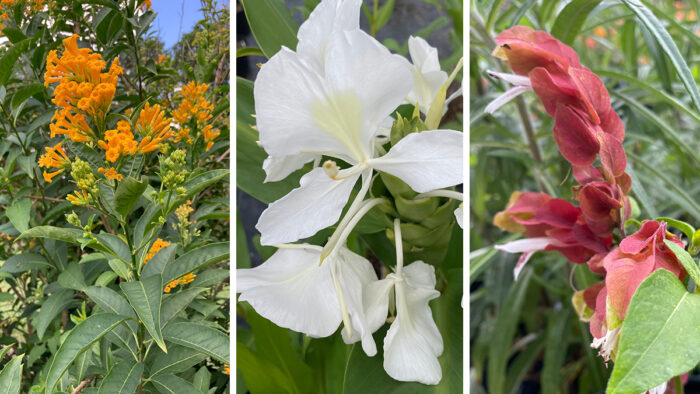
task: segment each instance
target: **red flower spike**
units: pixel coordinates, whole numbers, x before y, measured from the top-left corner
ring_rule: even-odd
[[[554,138],[563,156],[575,166],[588,166],[594,162],[600,149],[600,143],[593,126],[582,117],[580,111],[571,106],[558,106],[555,115]]]
[[[551,68],[562,67],[566,68],[570,66],[580,67],[578,56],[574,50],[545,32],[541,31],[536,31],[529,27],[523,26],[516,26],[500,33],[495,39],[499,47],[494,51],[494,55],[505,59],[516,74],[527,75],[534,67],[542,67]]]

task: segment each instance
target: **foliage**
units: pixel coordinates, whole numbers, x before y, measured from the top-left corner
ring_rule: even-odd
[[[0,87],[0,243],[0,345],[0,386],[12,392],[168,392],[168,387],[201,392],[228,391],[228,329],[229,325],[228,248],[228,106],[227,66],[221,66],[221,76],[211,73],[180,75],[151,29],[155,15],[149,1],[117,0],[55,1],[3,1],[3,16]],[[226,59],[228,42],[203,42],[197,50]],[[192,69],[216,69],[221,63],[206,56],[190,62]],[[211,2],[203,4],[208,13],[229,14]]]

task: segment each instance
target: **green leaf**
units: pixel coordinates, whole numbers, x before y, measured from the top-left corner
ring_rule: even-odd
[[[690,276],[696,284],[696,286],[700,286],[700,269],[697,264],[689,253],[684,249],[680,246],[667,239],[663,241],[671,250],[682,264]]]
[[[65,228],[50,226],[36,226],[21,233],[17,240],[28,238],[48,238],[75,244],[81,244],[77,239],[82,238],[83,232],[82,230]]]
[[[142,270],[141,277],[143,279],[158,274],[162,274],[164,268],[167,263],[174,260],[175,254],[177,250],[177,244],[171,244],[159,250],[144,266]]]
[[[136,204],[148,185],[147,182],[140,182],[131,176],[125,178],[121,181],[116,189],[114,196],[114,209],[125,218],[126,218]]]
[[[169,341],[195,350],[202,353],[210,356],[226,364],[230,364],[229,341],[229,336],[220,331],[210,327],[190,322],[175,322],[168,325],[163,331],[164,338]]]
[[[188,306],[198,295],[207,289],[203,287],[194,287],[192,286],[187,289],[179,291],[176,293],[169,296],[162,301],[161,312],[161,327],[165,327],[170,320],[177,314]]]
[[[140,281],[132,282],[122,282],[120,286],[130,304],[148,331],[162,350],[167,354],[167,349],[163,339],[160,322],[161,306],[161,302],[163,291],[163,281],[160,275],[155,275]]]
[[[212,243],[192,250],[188,252],[176,259],[168,261],[163,270],[163,283],[167,283],[195,270],[204,268],[209,265],[228,259],[230,251],[229,242],[220,242],[218,243]]]
[[[191,287],[201,287],[205,288],[217,284],[217,285],[223,281],[229,278],[230,274],[229,269],[222,269],[214,268],[197,274],[197,276],[193,282],[192,281]]]
[[[127,319],[126,317],[109,313],[101,313],[90,316],[78,325],[68,334],[63,343],[51,359],[46,376],[46,394],[52,393],[56,385],[65,372],[78,355],[89,348],[92,344],[98,341],[107,333]]]
[[[160,353],[155,353],[153,364],[149,368],[150,374],[150,378],[162,374],[177,374],[186,371],[202,361],[208,356],[200,353],[194,352],[189,348],[176,345],[171,345],[167,354]]]
[[[35,253],[23,253],[21,254],[17,254],[12,256],[5,261],[0,270],[11,273],[15,273],[22,272],[34,269],[40,269],[52,266],[43,256]]]
[[[85,292],[87,286],[81,267],[78,262],[73,262],[68,265],[65,271],[60,274],[58,278],[58,283],[63,287],[67,289],[71,289],[80,291]]]
[[[375,32],[378,32],[389,20],[392,14],[394,9],[394,5],[395,1],[393,0],[387,0],[379,9],[376,16],[375,25]]]
[[[602,0],[573,0],[564,7],[559,13],[551,30],[552,35],[568,45],[572,45],[575,39],[579,34],[590,13],[600,4]]]
[[[105,250],[112,255],[122,260],[127,263],[131,263],[131,253],[129,248],[122,238],[117,235],[103,232],[94,235],[100,244],[104,246],[103,250]]]
[[[545,348],[544,359],[544,363],[541,378],[542,392],[559,392],[563,382],[563,373],[562,369],[566,360],[567,352],[567,334],[571,319],[570,308],[563,308],[549,315],[549,320],[547,328],[547,344]]]
[[[49,325],[56,316],[73,303],[73,291],[66,289],[61,289],[50,295],[44,302],[36,317],[35,325],[39,339],[41,339]]]
[[[3,394],[20,394],[22,375],[22,360],[23,356],[19,356],[14,358],[9,362],[7,364],[0,373],[0,385]]]
[[[18,108],[22,104],[28,99],[36,94],[45,90],[44,85],[39,83],[35,83],[33,84],[29,84],[21,88],[12,96],[11,105],[13,109]]]
[[[692,240],[695,229],[689,224],[685,222],[678,220],[666,217],[660,217],[653,220],[657,221],[661,221],[665,222],[672,227],[681,230],[688,238],[688,240]]]
[[[247,238],[240,219],[240,215],[237,208],[236,213],[236,268],[251,268],[250,254],[247,242]]]
[[[34,40],[34,38],[29,38],[13,45],[7,50],[2,58],[0,58],[0,85],[5,85],[12,74],[14,66],[16,65],[21,54],[26,52],[31,44]]]
[[[144,364],[132,359],[125,359],[113,366],[100,385],[98,394],[131,394],[135,393],[141,381],[141,376],[144,370]]]
[[[6,209],[5,214],[17,231],[22,232],[28,230],[29,226],[30,215],[31,207],[31,200],[24,198],[16,201]]]
[[[203,394],[198,390],[189,382],[177,376],[168,374],[155,376],[151,381],[159,392],[165,394]]]
[[[623,0],[630,10],[634,12],[642,23],[652,34],[671,61],[696,108],[700,109],[700,93],[695,82],[692,74],[683,56],[667,31],[655,15],[639,0]]]
[[[248,56],[265,56],[261,49],[260,48],[252,47],[245,47],[238,49],[236,52],[236,58],[238,58]]]
[[[236,347],[236,365],[251,393],[280,393],[289,390],[290,384],[287,378],[283,373],[280,368],[251,350],[243,343],[237,342]]]
[[[673,273],[659,268],[640,284],[631,300],[627,313],[621,328],[616,360],[606,393],[634,393],[643,392],[691,369],[700,362],[700,316],[697,312],[700,308],[700,294],[688,293],[680,280]]]
[[[295,51],[297,40],[296,36],[298,27],[285,3],[281,0],[241,0],[252,33],[265,56],[269,58],[279,51],[281,46],[285,46]]]

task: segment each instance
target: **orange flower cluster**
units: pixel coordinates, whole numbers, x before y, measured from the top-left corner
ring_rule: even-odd
[[[38,162],[38,166],[46,168],[57,168],[57,171],[50,173],[46,171],[43,172],[43,177],[46,182],[51,183],[53,178],[64,171],[65,169],[70,167],[71,163],[60,143],[59,143],[52,147],[46,147],[46,153],[41,156]]]
[[[115,167],[111,167],[107,169],[103,168],[98,168],[98,172],[102,174],[109,180],[115,180],[120,181],[124,178],[121,174],[117,173]]]
[[[46,2],[46,0],[30,0],[26,2],[27,7],[26,11],[27,15],[31,15],[31,13],[39,11],[43,9]],[[3,7],[12,7],[16,4],[16,0],[1,0]]]
[[[160,105],[156,104],[152,106],[147,102],[139,115],[136,125],[136,130],[144,137],[139,144],[137,153],[144,153],[156,150],[162,142],[175,136],[170,126],[172,119],[165,117],[165,113]]]
[[[186,141],[191,144],[192,142],[188,125],[193,121],[200,127],[212,118],[213,105],[203,97],[204,92],[209,88],[209,84],[202,84],[192,81],[182,87],[181,94],[183,99],[178,108],[172,112],[173,118],[179,123],[181,127],[175,138],[175,142]],[[221,133],[216,129],[209,125],[203,127],[202,132],[203,137],[207,145],[207,150],[209,150],[213,144],[213,140]]]
[[[161,54],[158,54],[157,56],[157,60],[155,62],[156,66],[157,65],[163,64],[166,60],[166,56]]]
[[[152,1],[150,0],[143,0],[139,6],[140,9],[144,12],[150,11],[152,6]]]
[[[147,264],[150,259],[160,250],[170,245],[170,242],[165,241],[160,238],[157,238],[150,248],[144,259],[144,264]]]
[[[191,283],[196,278],[195,274],[190,273],[168,283],[165,287],[164,292],[166,293],[170,293],[170,291],[179,285],[185,285]]]
[[[138,146],[131,131],[131,126],[128,121],[120,120],[117,124],[117,129],[108,130],[106,131],[104,140],[98,141],[98,146],[105,150],[106,161],[115,162],[122,156],[126,156],[128,154],[136,154]]]
[[[55,123],[51,125],[51,135],[52,139],[56,134],[65,134],[72,140],[76,142],[87,142],[95,139],[95,134],[89,126],[86,118],[90,117],[94,121],[102,121],[110,106],[116,91],[119,76],[123,71],[116,57],[107,72],[102,72],[106,65],[100,54],[92,52],[89,48],[78,48],[77,43],[78,35],[74,35],[63,40],[64,50],[60,57],[55,49],[47,55],[47,69],[44,77],[46,86],[53,83],[59,83],[54,90],[53,103],[60,107],[56,112],[53,119]]]

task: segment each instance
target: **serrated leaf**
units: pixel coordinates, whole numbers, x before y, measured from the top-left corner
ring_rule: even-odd
[[[148,331],[162,350],[167,354],[167,349],[163,339],[160,320],[162,294],[163,290],[163,281],[160,275],[155,275],[140,281],[130,282],[122,282],[120,286],[130,304]]]

